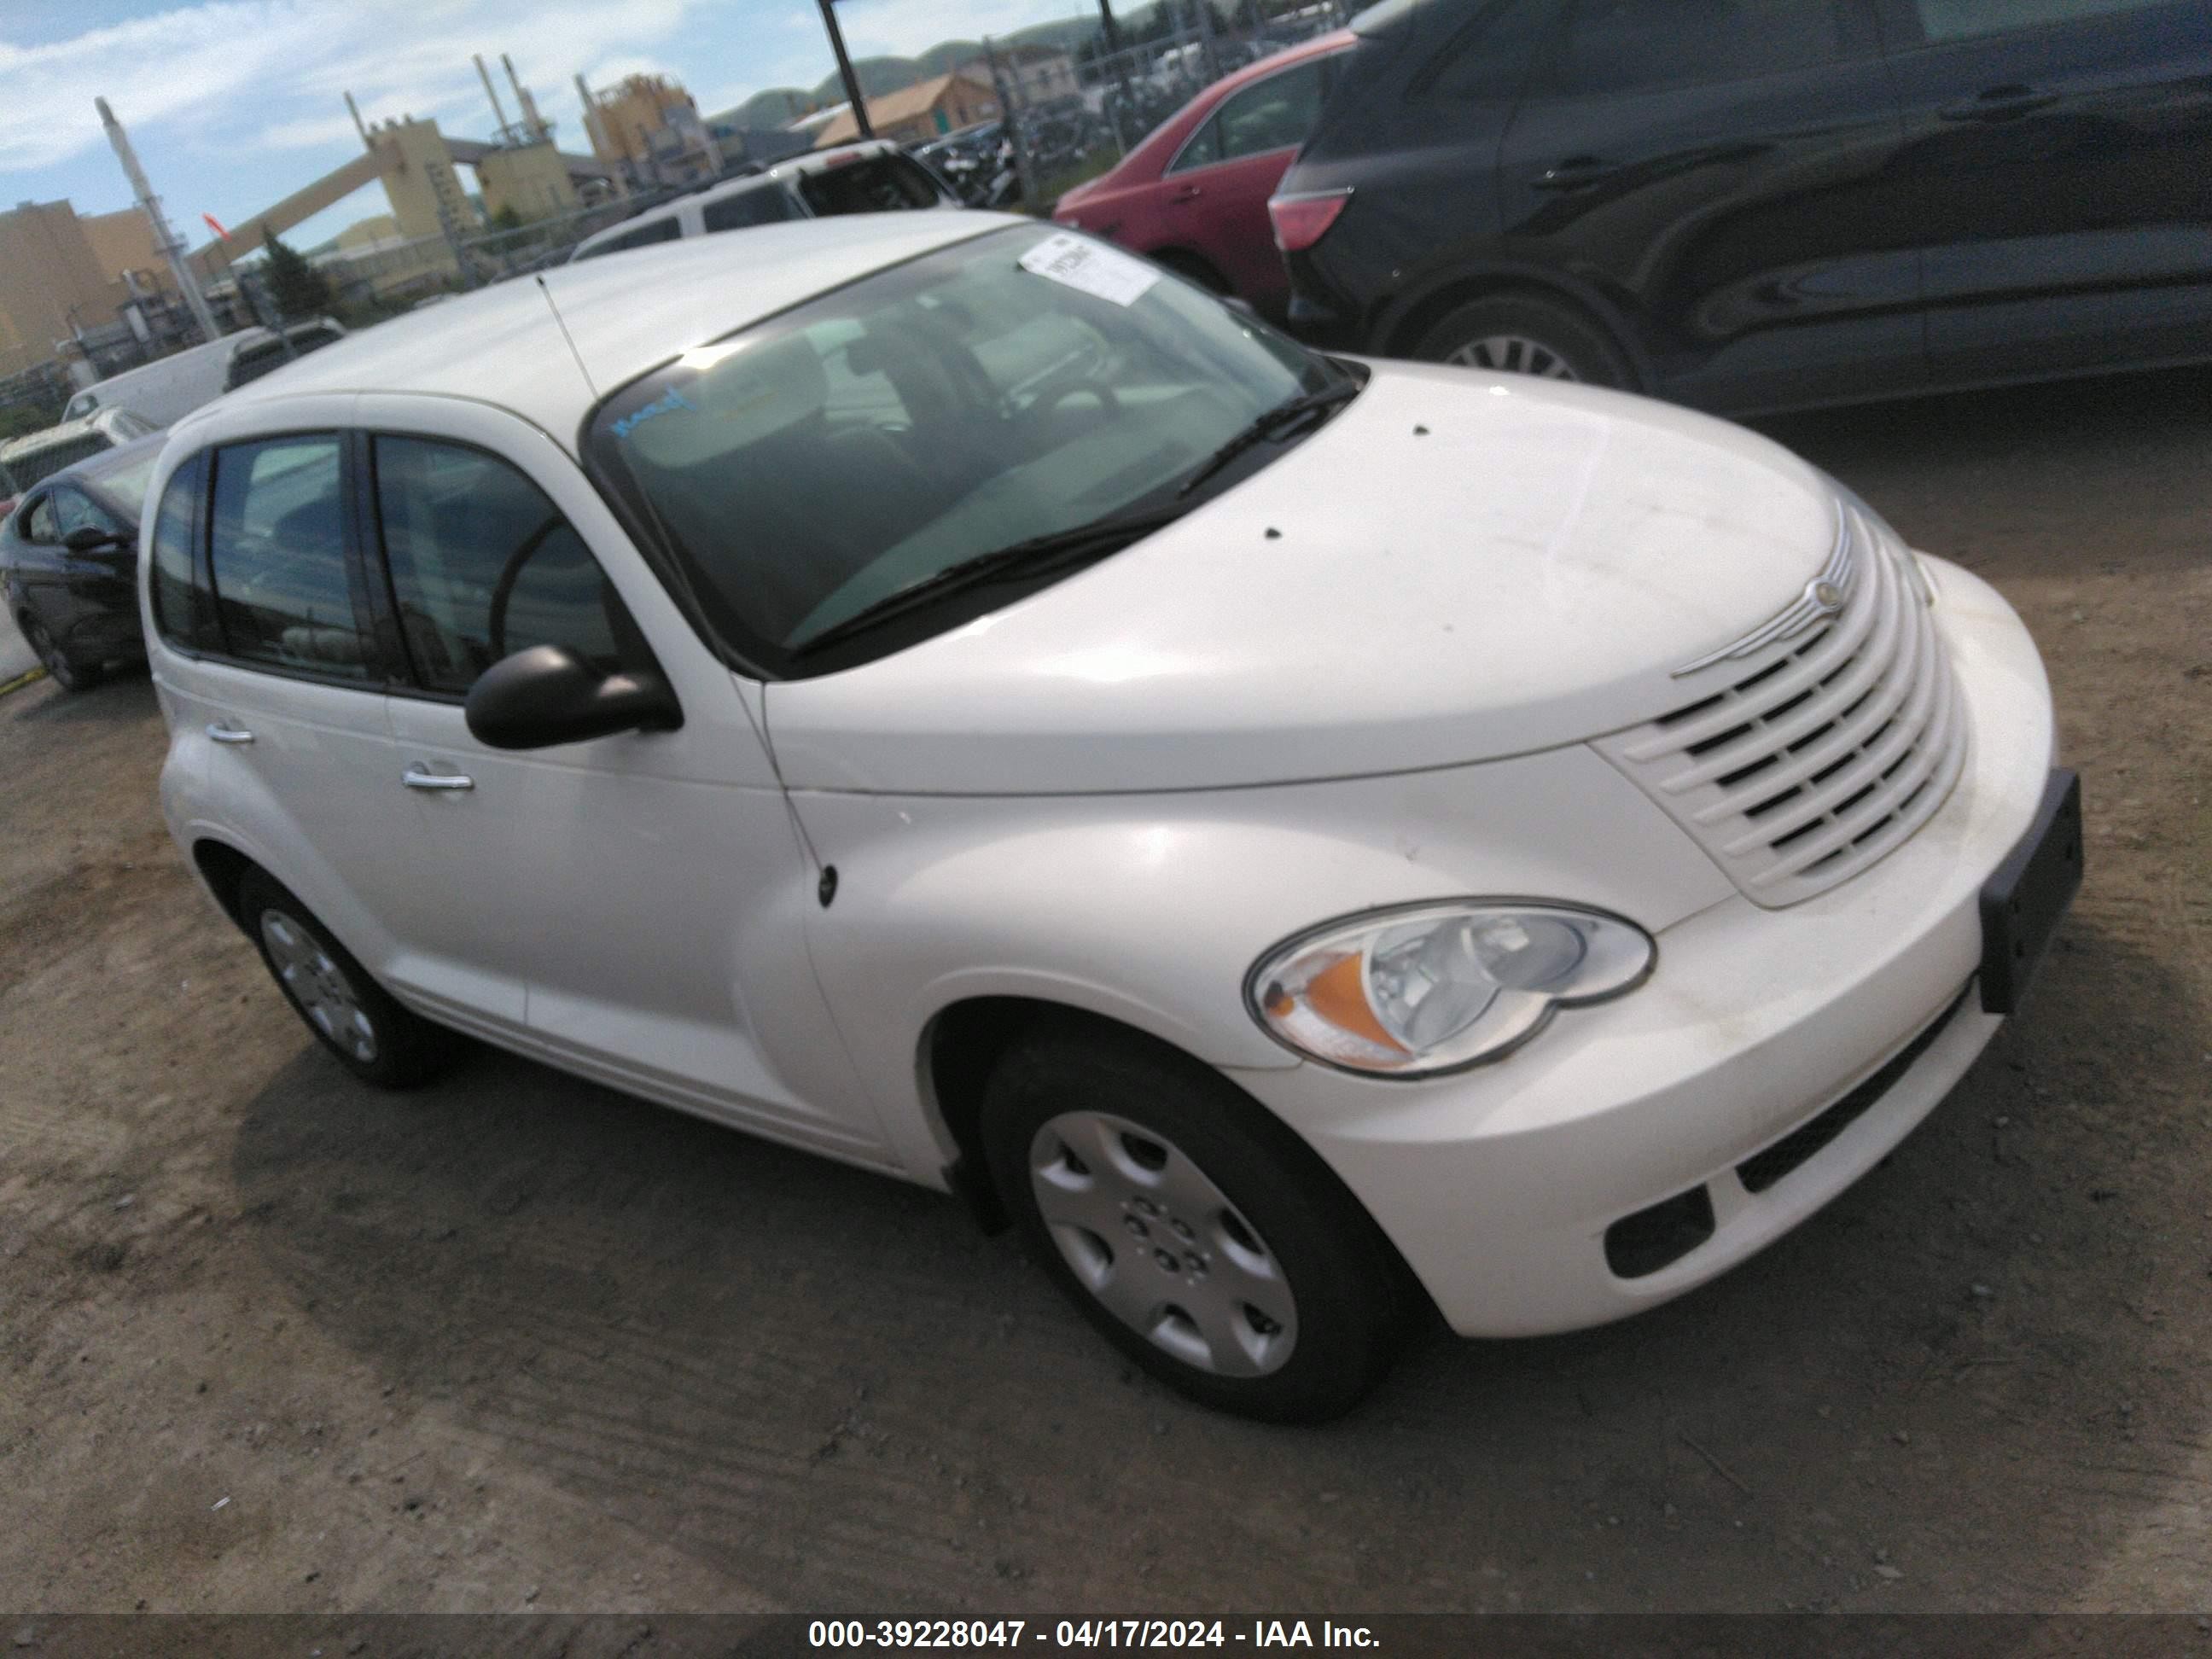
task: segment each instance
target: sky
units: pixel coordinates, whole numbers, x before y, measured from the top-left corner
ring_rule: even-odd
[[[587,151],[573,77],[580,70],[596,90],[633,71],[659,71],[680,81],[709,116],[769,86],[812,87],[836,70],[815,0],[0,0],[0,204],[68,198],[82,215],[130,206],[133,195],[100,126],[93,100],[104,95],[129,133],[173,228],[194,246],[210,238],[201,214],[234,224],[357,155],[361,148],[340,94],[351,90],[366,118],[435,118],[447,135],[488,139],[495,124],[470,57],[483,54],[511,120],[517,115],[497,56],[507,52],[565,150]],[[1083,0],[840,0],[837,15],[853,56],[912,55],[942,40],[996,34],[1089,9]],[[374,184],[287,234],[296,246],[313,246],[356,219],[386,210]]]

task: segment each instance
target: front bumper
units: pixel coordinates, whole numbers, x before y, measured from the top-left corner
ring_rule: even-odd
[[[1949,800],[1919,832],[1868,871],[1819,896],[1778,911],[1731,897],[1660,933],[1656,969],[1645,987],[1616,1002],[1561,1013],[1540,1039],[1497,1065],[1422,1085],[1356,1078],[1313,1066],[1239,1074],[1239,1081],[1314,1145],[1388,1232],[1454,1328],[1467,1336],[1525,1336],[1615,1320],[1684,1292],[1754,1253],[1837,1195],[1899,1142],[1953,1087],[2002,1022],[1970,993],[1983,957],[1982,887],[2031,828],[2053,762],[2054,722],[2045,671],[2025,627],[1995,590],[1959,567],[1928,560],[1940,592],[1939,614],[1970,720],[1969,756]],[[1623,1252],[1621,1224],[1671,1200],[1688,1233]]]

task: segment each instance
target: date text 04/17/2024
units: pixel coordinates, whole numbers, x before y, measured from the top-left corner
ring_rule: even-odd
[[[1302,1620],[1254,1620],[1242,1626],[1218,1620],[1083,1619],[1047,1622],[1023,1620],[811,1620],[807,1631],[811,1648],[1005,1648],[1045,1643],[1055,1649],[1160,1649],[1242,1646],[1255,1648],[1375,1648],[1380,1644],[1367,1626]]]

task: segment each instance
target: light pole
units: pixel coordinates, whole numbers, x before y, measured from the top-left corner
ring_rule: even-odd
[[[874,135],[864,98],[833,11],[833,0],[817,0],[860,137],[872,140]]]

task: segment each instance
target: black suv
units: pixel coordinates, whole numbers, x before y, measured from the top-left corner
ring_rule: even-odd
[[[1364,15],[1318,126],[1271,204],[1294,285],[1291,326],[1323,345],[1625,386],[1734,414],[2212,357],[2212,4],[2204,0],[1388,0]]]

